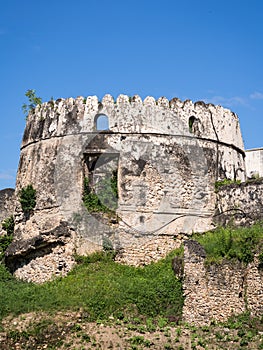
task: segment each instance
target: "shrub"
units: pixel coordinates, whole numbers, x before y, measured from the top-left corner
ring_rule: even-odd
[[[27,186],[21,189],[21,190],[19,193],[19,200],[21,204],[22,208],[23,211],[25,215],[29,215],[33,210],[35,208],[36,202],[36,191],[31,184]]]
[[[2,236],[0,236],[0,259],[2,260],[4,256],[4,254],[6,250],[11,243],[13,239],[13,236],[11,235],[12,236],[6,235]]]
[[[14,221],[14,217],[12,216],[11,216],[7,218],[2,222],[2,228],[6,231],[7,235],[11,236],[12,234],[13,236],[14,230],[14,225],[15,225]]]

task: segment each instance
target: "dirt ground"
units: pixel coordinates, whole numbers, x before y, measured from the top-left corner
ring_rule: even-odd
[[[263,349],[263,330],[251,331],[246,329],[240,330],[227,328],[222,326],[206,326],[199,328],[187,325],[176,325],[162,324],[156,325],[150,320],[146,320],[144,324],[138,320],[129,321],[125,320],[117,320],[112,317],[106,322],[88,322],[84,313],[71,313],[58,313],[54,315],[42,313],[33,313],[21,315],[18,317],[9,316],[3,320],[0,332],[0,350],[7,350],[15,349],[19,350],[54,349],[58,350],[71,349],[75,350],[98,349],[105,349],[122,350],[126,349],[137,350],[141,349],[168,350],[212,349]]]

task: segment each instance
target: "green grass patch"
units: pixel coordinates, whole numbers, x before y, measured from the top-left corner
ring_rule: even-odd
[[[241,181],[239,180],[227,179],[223,179],[225,180],[217,181],[215,183],[215,189],[216,193],[218,191],[220,187],[227,185],[236,184],[241,184]]]
[[[41,285],[19,281],[9,274],[3,265],[0,265],[0,319],[9,314],[18,314],[35,311],[42,311],[55,312],[61,310],[84,310],[90,320],[105,320],[112,314],[117,318],[131,318],[143,316],[148,317],[167,317],[171,316],[180,317],[182,312],[183,300],[181,283],[174,275],[171,264],[174,253],[170,255],[165,259],[142,268],[137,268],[116,263],[112,260],[112,256],[105,253],[97,254],[93,257],[79,259],[78,265],[64,278],[59,278]]]
[[[255,252],[260,253],[260,257],[262,256],[263,248],[263,222],[254,225],[248,228],[234,228],[230,227],[226,228],[219,228],[213,231],[200,235],[194,235],[194,237],[205,249],[207,255],[206,262],[219,262],[223,259],[234,259],[246,263],[253,261]]]

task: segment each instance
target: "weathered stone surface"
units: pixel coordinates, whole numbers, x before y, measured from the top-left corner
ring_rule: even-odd
[[[215,218],[215,222],[224,225],[228,224],[230,222],[237,225],[250,225],[256,221],[263,219],[263,178],[257,180],[249,181],[239,184],[233,184],[225,186],[220,187],[217,194],[217,200]]]
[[[184,276],[183,285],[185,298],[183,310],[183,319],[187,322],[197,325],[204,325],[208,324],[212,321],[225,321],[232,315],[238,315],[245,311],[250,311],[253,316],[261,316],[263,309],[263,275],[262,270],[259,266],[257,258],[251,263],[247,265],[237,262],[224,261],[219,264],[204,265],[205,256],[203,253],[203,248],[197,243],[186,241],[184,247],[185,251],[184,258]]]
[[[45,233],[59,230],[61,222],[65,223],[63,241],[65,245],[70,244],[72,253],[85,254],[102,248],[105,239],[110,240],[113,247],[118,251],[117,260],[134,265],[143,265],[165,256],[169,250],[179,246],[182,241],[194,231],[202,232],[213,227],[212,217],[215,209],[216,197],[214,190],[215,180],[227,178],[245,180],[244,149],[237,116],[230,111],[219,106],[207,105],[203,102],[181,101],[175,98],[169,102],[164,96],[155,101],[154,97],[146,97],[143,102],[139,96],[130,97],[121,94],[116,101],[109,95],[105,95],[100,103],[96,96],[82,97],[57,100],[42,104],[29,114],[22,143],[16,192],[31,183],[36,190],[37,196],[36,207],[29,220],[24,217],[18,202],[16,212],[15,238],[26,248],[17,255],[33,257],[15,268],[23,278],[27,279],[27,266],[34,264],[35,269],[45,262],[31,255],[30,244],[34,246],[38,256],[44,257],[46,246],[55,244],[53,236]],[[109,171],[117,170],[118,178],[118,220],[111,220],[105,215],[87,213],[82,201],[84,177],[88,177],[95,188]],[[99,119],[101,115],[108,116],[109,130],[99,130]],[[12,256],[16,257],[15,241],[8,252],[8,261],[12,261]],[[36,244],[41,236],[45,236],[45,247]],[[51,249],[48,255],[55,259],[57,253]],[[34,244],[29,240],[38,237]],[[57,273],[58,269],[54,267],[53,274]]]

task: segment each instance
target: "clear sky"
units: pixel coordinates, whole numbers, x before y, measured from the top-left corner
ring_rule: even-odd
[[[19,149],[25,124],[25,118],[20,107],[28,100],[24,95],[28,89],[35,89],[38,95],[45,101],[51,98],[97,95],[100,99],[106,92],[116,97],[121,93],[131,95],[138,94],[143,98],[149,95],[156,97],[165,96],[169,99],[176,97],[183,99],[202,100],[228,107],[239,115],[244,140],[246,148],[262,147],[263,111],[263,0],[257,0],[121,0],[10,0],[1,2],[0,19],[0,99],[1,103],[0,116],[0,188],[14,187],[17,166],[19,159]]]

